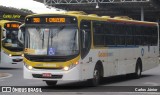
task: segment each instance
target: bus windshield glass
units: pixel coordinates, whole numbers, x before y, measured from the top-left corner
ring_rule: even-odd
[[[36,55],[59,56],[66,56],[78,54],[79,50],[78,35],[78,28],[74,26],[70,25],[72,26],[63,25],[65,26],[61,26],[43,27],[27,27],[26,29],[25,50],[25,54],[32,55]]]
[[[18,39],[18,29],[7,29],[6,27],[6,37],[2,42],[3,47],[9,50],[14,52],[19,51],[23,51],[23,44],[20,43]]]

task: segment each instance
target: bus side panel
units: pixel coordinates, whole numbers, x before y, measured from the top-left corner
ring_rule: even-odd
[[[1,34],[2,31],[2,28],[0,24],[0,39],[2,39],[2,34],[1,36],[2,32]],[[0,64],[1,62],[1,40],[0,42]]]
[[[83,59],[82,59],[80,63],[82,63],[82,77],[83,81],[85,79],[89,79],[93,78],[93,74],[94,70],[96,64],[99,64],[98,61],[102,63],[104,72],[104,77],[106,77],[116,75],[116,67],[113,55],[112,56],[112,52],[111,50],[109,55],[108,49],[91,49],[87,56]],[[88,61],[91,60],[93,61]],[[109,57],[111,58],[108,58]]]
[[[82,72],[81,76],[82,74],[82,80],[86,79],[90,79],[93,78],[93,71],[96,63],[98,59],[97,57],[97,53],[96,50],[93,50],[91,49],[87,56],[83,59],[82,58],[80,62],[82,69],[81,73]],[[88,61],[91,60],[93,61]]]
[[[143,53],[145,53],[143,58],[142,56],[143,70],[143,71],[148,70],[157,66],[158,66],[159,62],[159,57],[158,59],[159,52],[158,54],[159,48],[158,46],[150,46],[148,50],[148,47],[145,48],[146,51]]]
[[[148,46],[143,46],[141,47],[120,48],[116,48],[100,49],[91,49],[88,55],[82,60],[80,61],[83,63],[82,66],[82,79],[89,79],[93,77],[93,71],[97,62],[100,61],[102,62],[104,71],[104,77],[106,77],[118,75],[133,73],[135,72],[136,65],[138,58],[141,58],[142,62],[142,70],[145,71],[155,67],[158,65],[158,60],[157,55],[158,57],[158,50],[160,49],[156,48],[159,46],[152,46],[150,47],[150,51],[148,51]],[[90,63],[89,60],[91,57],[92,61]]]
[[[108,48],[107,57],[107,64],[104,63],[105,68],[104,72],[104,76],[106,77],[110,76],[117,75],[117,65],[118,63],[119,51],[115,49],[117,48]]]
[[[136,52],[137,48],[133,47],[128,47],[130,48],[120,48],[116,49],[119,51],[119,54],[117,66],[117,75],[125,74],[132,73],[135,71],[135,66],[136,62],[137,58],[136,60],[137,56],[134,53]]]

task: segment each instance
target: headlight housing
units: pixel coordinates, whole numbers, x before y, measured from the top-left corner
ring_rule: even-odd
[[[10,58],[12,55],[13,54],[9,54]]]
[[[80,63],[76,62],[74,63],[72,63],[72,64],[68,66],[64,66],[63,69],[65,71],[67,71],[73,68]]]
[[[8,55],[10,58],[12,55],[13,54],[9,54],[4,51],[4,53]]]
[[[21,54],[22,57],[24,57],[24,54]]]
[[[27,69],[32,70],[33,68],[33,67],[29,65],[28,66],[25,62],[24,65]]]

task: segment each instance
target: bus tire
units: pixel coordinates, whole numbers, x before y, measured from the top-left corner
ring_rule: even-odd
[[[57,81],[45,81],[48,86],[55,86],[57,83]]]
[[[138,60],[136,64],[134,76],[134,78],[139,79],[141,77],[142,71],[142,64],[140,60]]]
[[[96,65],[96,66],[93,73],[93,78],[88,80],[89,86],[98,86],[100,82],[101,75],[99,74],[101,74],[100,70],[101,72],[100,68],[101,70],[100,66]]]

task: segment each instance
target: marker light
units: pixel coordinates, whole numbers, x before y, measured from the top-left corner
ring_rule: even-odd
[[[13,54],[9,54],[10,58],[12,55]]]
[[[70,70],[69,69],[68,65],[67,67],[66,65],[63,69],[66,71]]]
[[[76,65],[80,63],[78,62],[73,63],[76,64]]]
[[[30,71],[33,67],[32,66],[28,66],[28,68]]]

